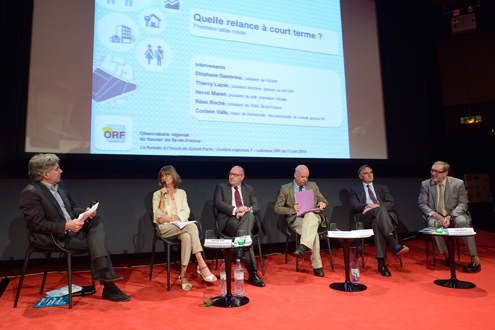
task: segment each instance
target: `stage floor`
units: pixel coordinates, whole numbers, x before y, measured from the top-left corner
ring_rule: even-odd
[[[265,274],[262,278],[267,285],[264,289],[245,284],[245,293],[250,302],[243,307],[228,309],[203,307],[202,298],[204,289],[211,289],[214,295],[219,295],[219,281],[212,284],[204,283],[195,273],[196,266],[191,263],[188,274],[193,287],[189,292],[182,291],[178,278],[178,265],[173,265],[171,272],[171,291],[166,291],[166,264],[154,267],[153,279],[149,282],[149,265],[119,269],[116,273],[124,275],[124,280],[116,283],[124,292],[133,296],[130,302],[117,303],[101,300],[102,287],[98,284],[96,295],[73,298],[74,306],[70,311],[67,306],[40,308],[32,308],[41,297],[39,293],[42,275],[26,276],[17,308],[12,308],[20,277],[13,277],[0,300],[0,329],[27,329],[139,329],[152,327],[178,329],[208,329],[221,327],[255,329],[310,329],[326,327],[337,329],[351,328],[368,329],[466,329],[485,328],[494,329],[492,314],[495,310],[495,233],[480,231],[476,238],[482,269],[480,273],[472,274],[462,273],[462,267],[471,261],[461,240],[461,261],[455,260],[462,266],[457,269],[457,279],[475,283],[477,288],[464,290],[444,288],[433,284],[434,279],[450,279],[450,269],[439,262],[433,267],[431,252],[429,260],[425,258],[425,243],[421,239],[403,242],[410,247],[410,252],[403,259],[403,267],[388,253],[387,265],[393,276],[388,278],[382,277],[378,272],[373,247],[365,247],[365,267],[361,269],[361,282],[369,288],[362,292],[339,292],[328,287],[331,283],[344,281],[344,266],[342,250],[337,241],[332,241],[332,253],[335,269],[331,269],[328,253],[321,252],[325,277],[314,277],[307,252],[305,260],[299,262],[300,272],[295,272],[295,260],[291,255],[286,265],[284,254],[270,255],[264,258]],[[68,285],[66,273],[50,273],[44,291],[48,291]],[[73,283],[81,286],[90,284],[90,272],[78,272],[73,275]],[[212,269],[213,273],[219,277],[219,270]]]

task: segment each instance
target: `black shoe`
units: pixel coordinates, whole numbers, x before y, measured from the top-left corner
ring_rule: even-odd
[[[107,267],[97,271],[96,270],[93,276],[94,281],[112,282],[124,279],[122,275],[116,275],[111,269]]]
[[[393,249],[393,254],[394,258],[398,258],[402,256],[402,255],[407,253],[408,251],[409,253],[409,248],[405,245],[398,245],[394,248]]]
[[[256,286],[261,287],[265,287],[266,285],[259,277],[256,271],[254,271],[249,274],[248,282],[253,285]]]
[[[314,275],[320,277],[324,277],[324,273],[322,269],[323,268],[317,268],[319,269],[314,269]]]
[[[123,302],[131,300],[131,296],[127,295],[120,290],[117,286],[113,284],[112,286],[108,286],[106,285],[103,290],[102,297],[103,300],[109,300],[115,302]]]
[[[480,264],[476,265],[474,262],[470,262],[465,268],[464,266],[463,272],[472,273],[476,273],[480,271],[481,271],[481,266]]]
[[[378,271],[382,276],[389,277],[391,276],[391,273],[390,272],[386,266],[387,265],[378,265]]]
[[[304,258],[304,254],[306,250],[306,246],[304,244],[300,244],[293,253],[297,258]]]

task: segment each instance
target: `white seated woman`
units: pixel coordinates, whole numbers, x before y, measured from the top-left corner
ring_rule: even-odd
[[[158,225],[161,235],[166,238],[178,238],[181,242],[181,270],[179,278],[183,290],[188,291],[192,288],[192,284],[188,280],[186,271],[190,259],[191,253],[194,254],[198,262],[197,272],[207,282],[213,282],[218,279],[211,273],[202,256],[201,252],[203,251],[199,237],[198,228],[195,224],[190,224],[181,229],[170,222],[175,222],[188,221],[190,212],[185,191],[177,188],[181,181],[180,177],[173,166],[169,165],[163,167],[158,174],[158,183],[162,188],[153,194],[153,206],[154,220]]]

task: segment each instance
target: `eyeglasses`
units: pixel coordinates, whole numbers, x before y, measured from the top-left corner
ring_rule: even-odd
[[[232,176],[235,177],[239,177],[245,175],[243,174],[238,174],[230,172],[228,175],[230,176],[228,177]]]
[[[445,171],[441,171],[430,169],[430,172],[433,173],[439,174],[447,172]]]

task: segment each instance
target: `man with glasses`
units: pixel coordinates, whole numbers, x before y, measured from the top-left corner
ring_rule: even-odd
[[[223,233],[230,236],[236,236],[238,230],[243,230],[247,234],[251,234],[255,224],[255,214],[260,211],[261,206],[256,197],[253,187],[243,183],[242,182],[245,176],[244,169],[240,166],[236,165],[229,171],[229,182],[217,184],[214,195],[214,207],[218,210],[217,218],[219,230]],[[244,249],[245,265],[249,275],[248,282],[255,286],[264,287],[265,283],[260,278],[257,273],[256,259],[252,245],[249,249]],[[239,249],[234,253],[234,259],[241,257]]]
[[[386,254],[386,243],[389,242],[394,257],[399,257],[409,251],[408,247],[404,245],[400,245],[393,234],[398,225],[397,213],[393,212],[394,204],[392,196],[389,191],[387,186],[373,184],[374,176],[372,168],[368,165],[364,165],[359,168],[357,174],[363,183],[350,189],[350,206],[356,217],[356,221],[363,222],[364,225],[373,229],[376,252],[376,257],[378,264],[378,272],[383,276],[389,277],[391,274],[385,264]]]
[[[278,214],[286,216],[289,223],[301,237],[300,244],[294,252],[294,256],[298,258],[303,258],[307,247],[311,250],[311,262],[315,276],[323,277],[324,273],[322,267],[320,252],[320,241],[318,233],[318,228],[320,224],[326,226],[325,215],[319,212],[307,212],[301,217],[296,216],[300,208],[299,203],[295,201],[295,193],[298,191],[313,190],[315,208],[323,210],[329,205],[327,201],[320,192],[316,182],[308,182],[309,174],[308,166],[300,165],[296,167],[293,181],[287,184],[281,186],[274,208],[274,211]]]
[[[467,213],[468,205],[468,199],[463,180],[448,176],[450,168],[448,163],[441,161],[436,161],[430,170],[431,178],[422,182],[420,193],[418,200],[418,206],[421,212],[425,215],[426,221],[426,225],[433,228],[436,221],[440,221],[443,228],[453,227],[460,228],[468,226],[471,219]],[[471,257],[471,262],[462,270],[465,272],[473,273],[481,271],[480,261],[477,254],[476,246],[474,236],[462,237]],[[440,252],[447,258],[449,257],[445,241],[442,237],[435,236],[435,240]]]

